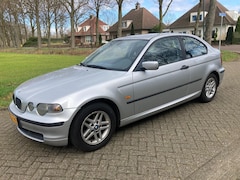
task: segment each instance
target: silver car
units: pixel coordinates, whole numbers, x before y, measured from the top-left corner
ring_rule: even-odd
[[[79,64],[34,78],[20,85],[13,93],[13,100],[9,106],[10,116],[13,121],[17,124],[18,131],[23,135],[33,140],[51,145],[62,146],[72,143],[75,147],[85,151],[92,151],[100,148],[107,144],[110,139],[117,128],[128,124],[160,112],[193,99],[198,98],[203,102],[208,102],[213,99],[223,78],[224,72],[222,65],[220,51],[212,47],[201,39],[195,36],[183,34],[166,34],[152,34],[131,36],[115,39],[98,49]]]

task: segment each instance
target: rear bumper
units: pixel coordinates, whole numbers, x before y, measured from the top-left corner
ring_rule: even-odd
[[[221,67],[218,72],[219,76],[219,85],[222,83],[225,71],[225,68],[223,67]]]

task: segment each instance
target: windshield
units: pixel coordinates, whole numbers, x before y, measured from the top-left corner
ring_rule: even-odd
[[[145,40],[115,40],[106,44],[98,49],[93,53],[85,59],[81,65],[89,67],[105,69],[114,70],[127,71],[131,66],[143,48],[147,43],[147,41]]]

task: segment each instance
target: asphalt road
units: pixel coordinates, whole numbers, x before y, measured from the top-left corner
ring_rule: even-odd
[[[41,179],[45,180],[54,179],[142,179],[204,179],[218,179],[222,180],[229,179],[240,179],[240,67],[240,60],[238,61],[224,63],[225,70],[225,76],[216,96],[212,102],[205,104],[200,103],[195,100],[167,111],[122,128],[116,132],[108,145],[98,151],[87,153],[77,150],[73,147],[53,147],[35,142],[24,137],[18,133],[15,126],[10,119],[7,110],[0,110],[0,179],[4,180],[13,179],[11,180],[19,179],[23,180],[32,179]]]

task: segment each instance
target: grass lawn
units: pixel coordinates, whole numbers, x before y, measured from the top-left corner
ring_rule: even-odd
[[[6,108],[9,104],[12,98],[12,93],[15,88],[23,82],[29,79],[45,73],[53,71],[59,69],[77,64],[83,60],[92,50],[85,52],[77,50],[71,52],[66,50],[58,49],[54,51],[52,50],[46,50],[43,52],[41,52],[34,50],[34,52],[30,52],[31,50],[24,51],[22,50],[17,51],[17,53],[13,53],[13,51],[7,52],[0,51],[0,108]],[[222,59],[226,62],[235,60],[240,59],[240,54],[234,53],[227,51],[222,51]],[[70,55],[63,55],[65,54],[72,54]],[[80,54],[77,57],[76,54]]]
[[[0,52],[0,108],[7,107],[12,99],[12,93],[15,88],[23,82],[29,79],[45,73],[49,72],[66,67],[71,66],[80,62],[84,59],[86,55],[79,56],[63,55],[57,55],[35,54],[24,54],[8,53]]]
[[[220,52],[222,52],[222,60],[225,62],[231,61],[238,60],[240,59],[240,54],[231,52],[229,51],[224,50]]]

